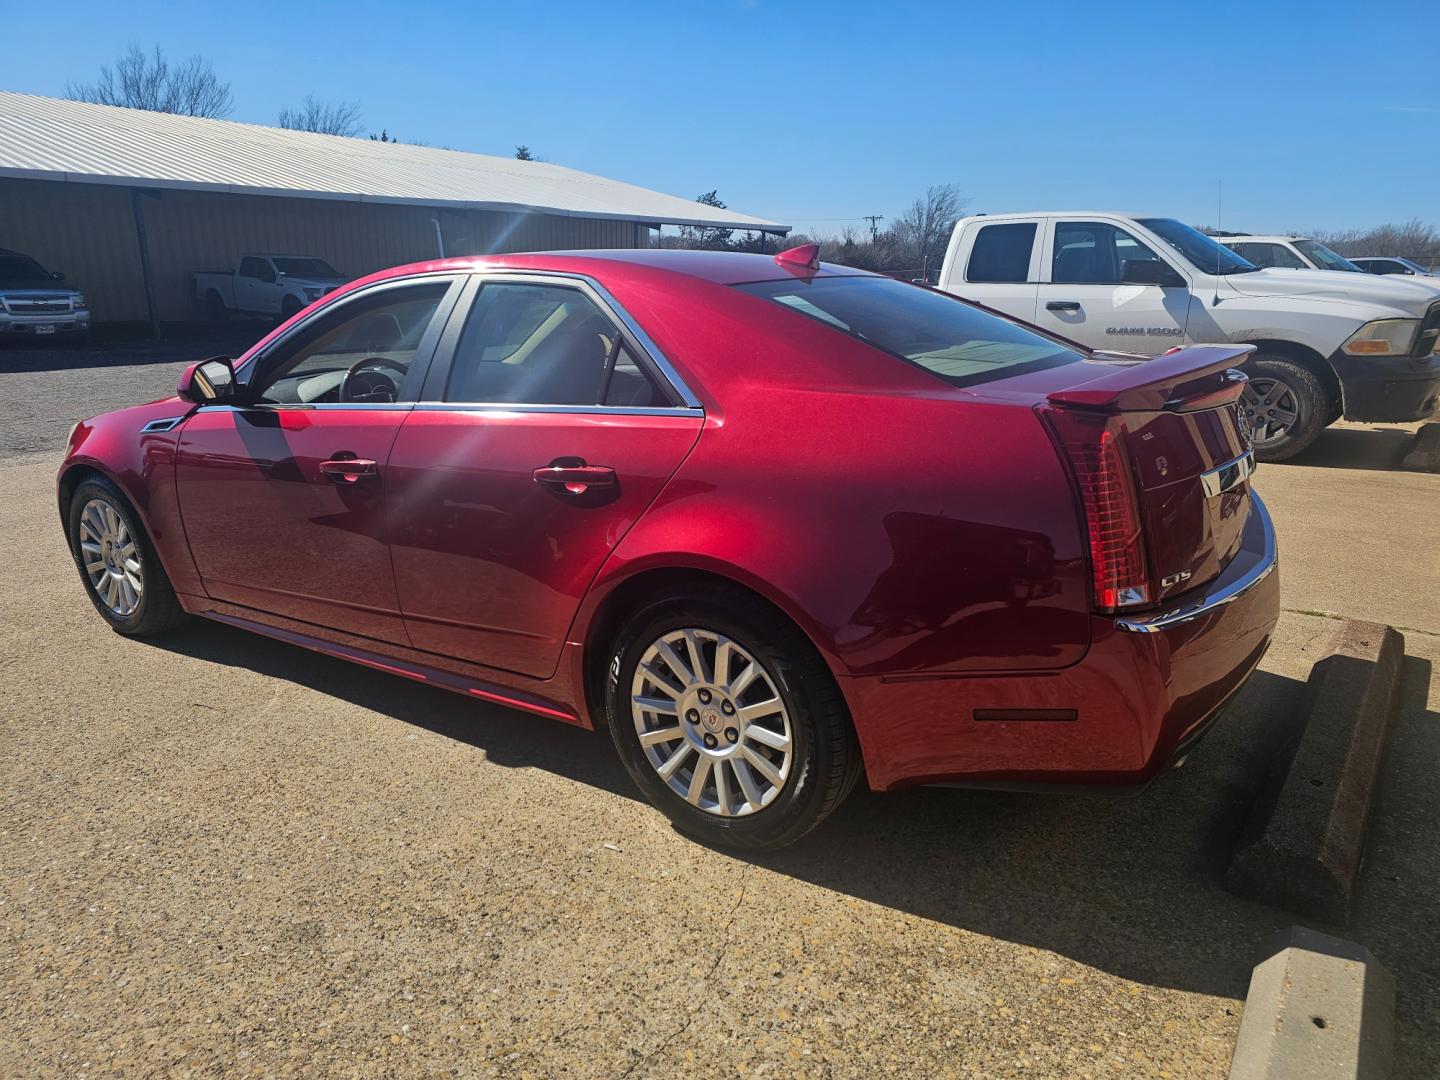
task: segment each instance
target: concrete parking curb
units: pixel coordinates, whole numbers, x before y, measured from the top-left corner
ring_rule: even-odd
[[[1255,967],[1243,1011],[1239,1035],[1229,1074],[1230,1080],[1382,1080],[1389,1075],[1393,1058],[1394,1020],[1394,983],[1391,975],[1366,948],[1300,927],[1291,927],[1273,939],[1266,951],[1267,958]]]
[[[1440,473],[1440,423],[1430,422],[1425,424],[1417,431],[1413,444],[1402,460],[1402,468],[1413,471]]]
[[[1242,895],[1340,924],[1348,922],[1362,856],[1369,811],[1394,702],[1404,650],[1404,638],[1391,627],[1365,622],[1346,622],[1329,654],[1313,666],[1303,702],[1305,721],[1292,755],[1281,754],[1256,804],[1224,878],[1226,887]]]

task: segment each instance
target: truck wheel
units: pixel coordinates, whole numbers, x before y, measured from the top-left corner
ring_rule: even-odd
[[[207,319],[212,324],[221,324],[227,321],[230,313],[221,296],[216,291],[212,290],[205,295],[205,304]]]
[[[282,301],[280,315],[280,320],[282,323],[292,318],[303,308],[299,301],[292,297],[287,296]]]
[[[1302,365],[1281,357],[1258,353],[1245,368],[1249,381],[1241,401],[1241,410],[1251,429],[1251,441],[1257,460],[1275,462],[1289,459],[1308,447],[1328,423],[1331,407],[1323,388],[1316,376]]]

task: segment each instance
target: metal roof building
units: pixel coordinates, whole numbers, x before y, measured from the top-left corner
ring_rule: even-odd
[[[0,246],[28,253],[85,289],[97,321],[146,319],[148,306],[140,252],[148,248],[155,315],[176,322],[198,317],[189,277],[192,271],[234,266],[244,252],[304,253],[323,257],[351,276],[445,252],[450,255],[567,248],[648,246],[660,224],[718,227],[784,234],[788,226],[543,162],[526,161],[392,142],[380,142],[0,92]]]

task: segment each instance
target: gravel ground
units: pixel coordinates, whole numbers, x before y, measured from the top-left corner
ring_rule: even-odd
[[[1312,465],[1266,467],[1259,476],[1282,538],[1286,616],[1261,671],[1186,765],[1134,799],[924,790],[856,797],[795,850],[743,860],[684,840],[636,797],[604,737],[494,708],[197,619],[167,638],[137,643],[109,632],[90,608],[66,554],[53,507],[54,437],[44,418],[76,409],[48,402],[79,370],[0,373],[8,458],[0,460],[0,528],[12,543],[8,589],[0,592],[0,1076],[666,1076],[1225,1076],[1251,967],[1265,938],[1294,918],[1227,894],[1217,884],[1232,839],[1308,669],[1344,615],[1402,603],[1408,641],[1405,696],[1384,778],[1354,937],[1374,949],[1399,982],[1401,1076],[1440,1074],[1440,930],[1437,926],[1440,743],[1440,599],[1414,586],[1435,570],[1439,479]],[[1327,498],[1350,515],[1381,489],[1389,502],[1365,524],[1366,578],[1410,582],[1393,597],[1345,580],[1354,538],[1313,504]],[[178,360],[84,371],[116,380],[108,405],[164,392]],[[1388,436],[1363,445],[1388,463]]]

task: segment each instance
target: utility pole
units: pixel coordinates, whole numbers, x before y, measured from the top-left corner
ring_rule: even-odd
[[[878,238],[878,232],[877,225],[879,220],[884,220],[884,215],[870,215],[861,217],[866,220],[870,223],[870,228],[872,244],[876,242]]]

